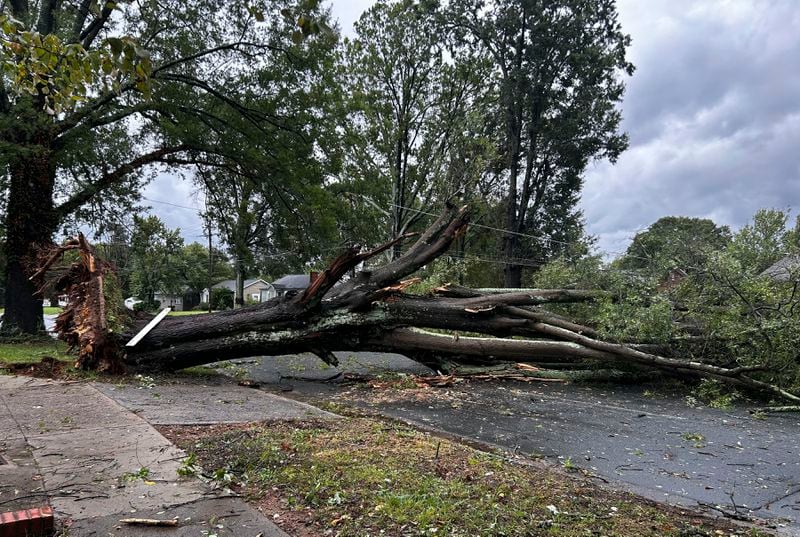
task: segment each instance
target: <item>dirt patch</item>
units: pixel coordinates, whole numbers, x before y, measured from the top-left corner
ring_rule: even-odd
[[[161,427],[163,434],[194,455],[206,474],[237,488],[292,535],[465,535],[638,536],[769,535],[758,529],[745,529],[689,511],[653,503],[631,494],[608,491],[578,473],[521,464],[526,462],[479,451],[399,424],[365,417],[352,417],[335,422],[277,422],[246,425],[197,427]]]
[[[74,378],[68,372],[72,368],[69,363],[52,357],[45,356],[39,362],[29,363],[19,363],[5,364],[0,368],[10,374],[25,375],[39,378],[62,379]]]

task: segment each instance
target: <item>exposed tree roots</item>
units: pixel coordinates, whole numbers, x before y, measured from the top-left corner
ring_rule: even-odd
[[[69,240],[62,246],[55,248],[30,279],[43,288],[44,277],[49,268],[68,251],[77,251],[78,258],[61,277],[55,281],[54,287],[57,292],[68,296],[68,304],[56,319],[55,328],[61,339],[67,342],[71,349],[77,351],[78,358],[76,364],[77,368],[111,372],[119,372],[125,369],[120,358],[117,336],[109,331],[108,314],[104,291],[104,276],[113,269],[109,264],[98,258],[92,248],[81,233],[77,238]]]

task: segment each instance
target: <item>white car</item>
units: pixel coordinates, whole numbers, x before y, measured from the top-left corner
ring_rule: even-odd
[[[142,302],[143,301],[135,297],[130,297],[124,300],[124,305],[127,309],[132,310],[134,310],[135,305]]]

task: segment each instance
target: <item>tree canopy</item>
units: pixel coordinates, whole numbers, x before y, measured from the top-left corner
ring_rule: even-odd
[[[563,0],[538,2],[466,0],[450,0],[444,9],[444,20],[461,46],[476,54],[489,55],[494,68],[491,82],[497,85],[499,97],[487,114],[487,121],[494,125],[495,138],[501,156],[493,171],[502,183],[504,215],[502,226],[507,232],[503,237],[502,254],[506,261],[504,283],[511,288],[521,285],[522,259],[552,256],[552,238],[565,243],[576,239],[582,226],[582,216],[577,207],[586,167],[591,160],[605,158],[614,161],[627,146],[627,136],[620,131],[621,114],[618,107],[624,92],[623,76],[632,74],[634,68],[625,55],[631,39],[621,29],[614,0]],[[539,240],[526,240],[525,235],[539,236]]]
[[[673,269],[688,271],[703,266],[710,254],[727,246],[731,239],[730,229],[726,226],[718,226],[712,220],[697,218],[669,216],[659,219],[644,231],[637,233],[619,262],[621,268],[630,269],[645,269],[661,276]]]
[[[285,71],[303,84],[312,84],[301,73],[313,72],[313,65],[304,64],[312,40],[303,38],[318,31],[322,39],[336,39],[332,31],[325,31],[325,14],[314,0],[297,5],[281,1],[269,2],[262,10],[245,3],[210,0],[188,3],[177,1],[97,4],[87,0],[78,2],[11,2],[0,14],[0,72],[0,164],[5,172],[0,175],[0,190],[8,194],[4,217],[7,291],[4,330],[34,331],[41,327],[41,306],[25,273],[39,250],[49,244],[58,227],[74,217],[101,226],[118,207],[129,211],[148,175],[142,171],[156,163],[180,168],[211,156],[241,163],[258,148],[261,155],[272,155],[287,143],[274,139],[288,134],[303,140],[312,122],[292,123],[296,111],[279,105],[296,95],[291,90],[282,94],[270,82],[268,67],[276,63],[296,62],[298,68]],[[275,98],[265,103],[253,98],[273,92]],[[219,144],[220,139],[238,139],[246,144]],[[318,111],[308,106],[309,117]]]
[[[613,0],[555,0],[544,2],[454,0],[447,2],[379,1],[355,25],[356,38],[339,45],[328,11],[318,0],[271,0],[260,4],[219,0],[105,3],[77,0],[68,2],[12,2],[1,12],[0,159],[0,188],[8,194],[4,215],[7,299],[4,330],[32,331],[41,326],[40,306],[26,275],[39,250],[47,246],[61,225],[89,223],[96,228],[111,227],[134,210],[142,186],[158,172],[194,180],[213,202],[207,213],[221,231],[228,250],[238,261],[238,275],[319,264],[333,248],[356,241],[374,244],[429,225],[436,207],[455,197],[475,203],[484,227],[459,241],[454,257],[464,260],[500,249],[481,276],[493,282],[498,262],[505,265],[505,285],[520,286],[522,267],[536,268],[550,258],[585,249],[582,214],[577,208],[585,168],[593,158],[615,159],[628,143],[619,126],[624,77],[633,70],[625,55],[630,40],[621,30]],[[397,258],[402,247],[396,243],[391,252]]]

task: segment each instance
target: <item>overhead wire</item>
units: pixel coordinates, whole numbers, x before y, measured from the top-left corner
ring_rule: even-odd
[[[517,236],[535,240],[541,243],[543,242],[558,244],[566,246],[575,246],[576,242],[571,242],[563,241],[544,236],[527,233],[518,232],[481,224],[473,223],[469,227],[484,229],[496,232],[501,234]],[[390,206],[406,210],[433,217],[441,216],[439,214],[397,204],[390,203]],[[599,254],[608,254],[625,255],[631,258],[640,259],[649,262],[653,262],[653,258],[639,256],[625,252],[600,250]],[[534,258],[524,258],[522,259],[535,260]],[[547,261],[539,259],[538,261]],[[514,261],[507,261],[512,263]],[[504,264],[508,263],[504,261]]]
[[[447,253],[446,258],[471,260],[487,263],[493,263],[501,265],[512,264],[537,268],[550,259],[528,257],[508,257],[502,258],[470,255],[466,254],[460,255],[452,253]],[[575,246],[575,242],[564,241],[540,235],[509,230],[483,224],[473,223],[471,227],[490,231],[505,235],[510,235],[534,240],[545,246],[553,244],[561,245],[566,247]],[[143,196],[143,200],[150,202],[202,213],[202,208],[189,206]],[[398,204],[390,203],[391,207],[398,208],[431,217],[438,217],[440,214]],[[653,263],[654,259],[617,251],[607,251],[601,250],[599,254],[614,254],[619,255],[624,254],[631,258],[635,258]],[[263,257],[267,259],[297,255],[299,252],[287,251],[268,255]],[[332,248],[319,251],[319,253],[326,253],[338,250],[342,248]],[[207,235],[191,233],[191,237],[203,237]]]
[[[192,210],[198,212],[202,212],[202,209],[198,207],[192,207],[178,204],[161,200],[157,200],[143,196],[141,198],[144,200],[155,203],[171,206],[184,209]]]

